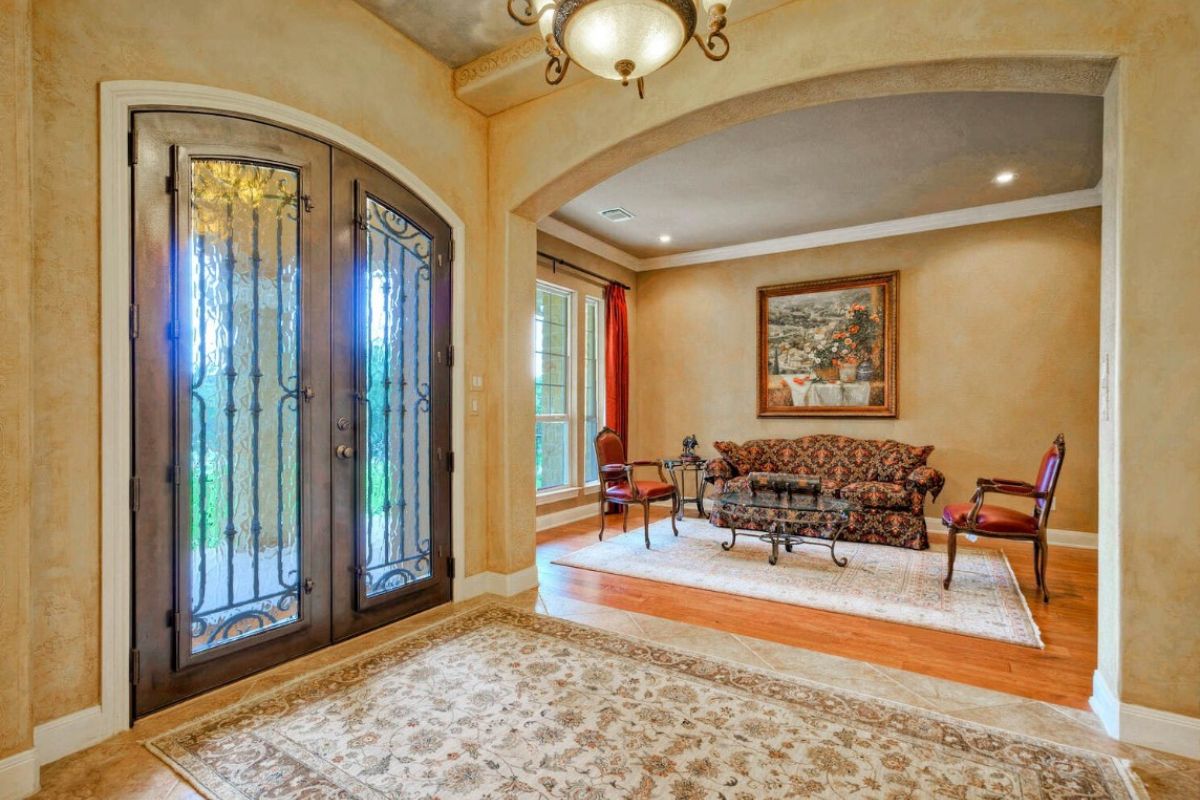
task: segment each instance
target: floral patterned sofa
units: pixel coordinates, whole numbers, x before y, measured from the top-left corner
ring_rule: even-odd
[[[707,462],[707,480],[719,491],[745,489],[751,472],[777,472],[820,477],[822,493],[855,501],[862,509],[853,513],[842,540],[885,544],[916,549],[927,549],[928,543],[924,506],[926,494],[936,499],[944,485],[944,474],[925,464],[934,446],[914,446],[890,440],[865,440],[833,435],[813,435],[794,440],[778,439],[753,440],[743,444],[715,441],[714,446],[721,456]],[[777,511],[755,509],[761,520],[751,519],[744,523],[746,528],[764,530]],[[722,525],[714,508],[710,518],[713,524]]]

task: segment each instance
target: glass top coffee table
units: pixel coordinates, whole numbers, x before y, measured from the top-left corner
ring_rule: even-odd
[[[716,513],[721,522],[730,529],[732,540],[721,544],[726,552],[735,546],[738,536],[750,536],[771,544],[770,565],[777,564],[780,544],[791,553],[795,544],[809,544],[827,547],[835,564],[843,568],[849,560],[836,557],[836,544],[848,525],[851,512],[859,510],[857,505],[849,501],[818,494],[778,492],[769,490],[742,490],[722,493],[716,500]]]

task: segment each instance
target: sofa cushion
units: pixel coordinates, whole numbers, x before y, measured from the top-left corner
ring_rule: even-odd
[[[834,435],[812,435],[796,440],[799,452],[795,472],[819,476],[840,485],[873,479],[879,442]]]
[[[858,503],[864,508],[905,510],[910,508],[912,504],[912,492],[906,489],[904,485],[899,483],[874,481],[861,481],[847,484],[842,487],[839,494],[844,499],[851,500]]]
[[[796,473],[794,468],[799,456],[799,449],[795,440],[778,439],[759,439],[740,444],[724,441],[714,442],[714,448],[723,456],[734,464],[740,474],[745,475],[755,471]]]
[[[930,454],[934,449],[933,445],[917,446],[885,439],[876,450],[872,470],[872,478],[878,481],[903,483],[916,468],[925,465]]]

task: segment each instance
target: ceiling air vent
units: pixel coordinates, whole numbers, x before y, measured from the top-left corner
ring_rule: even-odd
[[[612,222],[623,222],[633,219],[634,215],[622,208],[617,207],[598,212],[600,215]]]

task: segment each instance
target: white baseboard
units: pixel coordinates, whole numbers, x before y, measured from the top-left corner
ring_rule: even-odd
[[[459,602],[487,593],[503,596],[512,596],[538,586],[538,573],[536,564],[517,572],[508,574],[492,572],[484,572],[469,576],[456,583],[454,601]]]
[[[1119,725],[1120,703],[1115,695],[1108,686],[1099,669],[1093,671],[1093,692],[1088,704],[1100,720],[1108,734],[1114,738],[1119,738]]]
[[[40,786],[39,771],[35,749],[30,749],[0,760],[0,800],[20,800],[37,792]]]
[[[1125,743],[1163,751],[1193,759],[1200,759],[1200,719],[1138,705],[1120,702],[1108,685],[1100,671],[1096,670],[1093,677],[1093,694],[1089,701],[1090,706],[1100,719],[1109,735]]]
[[[599,517],[598,501],[593,501],[584,505],[536,516],[536,531],[538,532],[591,517]]]
[[[101,707],[97,705],[55,719],[36,727],[34,733],[34,743],[39,767],[91,746],[107,738],[110,734],[107,728],[107,723]]]
[[[1054,546],[1078,549],[1098,549],[1098,535],[1094,533],[1061,529],[1048,529],[1047,534],[1048,543]],[[925,517],[928,530],[936,532],[944,532],[948,530],[939,518]]]

